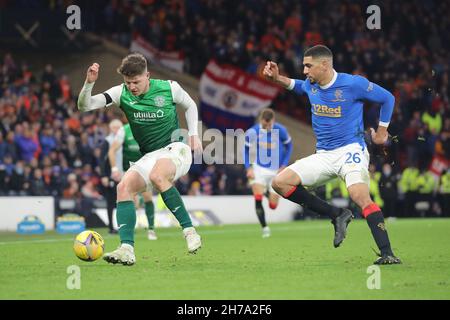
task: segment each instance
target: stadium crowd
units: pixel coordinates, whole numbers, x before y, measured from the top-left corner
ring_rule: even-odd
[[[99,1],[92,5],[97,6],[96,31],[128,47],[134,35],[139,34],[161,50],[182,51],[185,57],[185,72],[199,77],[209,59],[236,65],[254,74],[260,74],[262,65],[269,59],[279,62],[283,72],[291,77],[302,78],[302,53],[306,47],[321,43],[330,47],[335,55],[334,63],[337,71],[361,74],[390,90],[396,96],[396,106],[389,130],[392,136],[386,151],[375,150],[371,168],[371,193],[388,216],[415,215],[449,215],[450,173],[448,169],[450,154],[449,55],[450,17],[439,12],[449,12],[449,3],[444,1],[382,2],[382,30],[368,30],[365,24],[367,1],[301,1],[292,6],[292,1],[244,0],[237,4],[232,1],[216,0],[204,1],[200,0],[170,1],[143,0],[137,1]],[[68,78],[55,72],[49,64],[42,74],[34,74],[26,63],[18,63],[11,54],[5,54],[0,61],[0,195],[49,195],[70,199],[101,199],[98,189],[100,144],[108,133],[108,123],[113,115],[104,111],[80,114],[76,109],[74,96]],[[250,194],[243,166],[214,166],[194,165],[189,175],[179,180],[177,186],[183,195]],[[311,118],[307,100],[283,91],[273,103],[273,108],[307,122]],[[325,198],[346,197],[338,182],[331,182],[321,191]],[[365,111],[365,126],[377,126],[379,108],[367,104]],[[416,206],[423,201],[429,206]]]

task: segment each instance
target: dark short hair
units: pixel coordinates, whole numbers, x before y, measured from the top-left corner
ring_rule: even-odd
[[[269,108],[266,108],[262,110],[260,114],[260,119],[265,121],[268,122],[275,118],[275,114],[273,110]]]
[[[117,72],[123,76],[132,77],[140,75],[147,71],[147,61],[145,57],[141,54],[139,53],[132,53],[123,58],[121,65],[117,68]]]
[[[313,58],[331,58],[332,60],[333,56],[332,51],[327,47],[323,45],[317,45],[307,49],[304,54],[305,57],[310,56]]]

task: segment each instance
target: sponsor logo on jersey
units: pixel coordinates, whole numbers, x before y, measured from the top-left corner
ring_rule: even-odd
[[[315,115],[319,116],[330,117],[335,117],[337,118],[342,116],[342,110],[341,106],[340,106],[333,108],[326,106],[328,105],[312,104],[313,109],[312,111]]]
[[[275,149],[276,147],[276,143],[274,142],[267,142],[261,141],[258,143],[261,148],[266,149]]]
[[[144,120],[144,121],[148,120],[152,121],[151,120],[164,117],[164,112],[163,110],[159,110],[156,112],[133,112],[134,121],[135,120]]]

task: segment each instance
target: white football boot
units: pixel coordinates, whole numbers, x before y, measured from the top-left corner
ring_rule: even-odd
[[[157,240],[157,236],[155,231],[153,229],[149,229],[147,233],[147,236],[148,240]]]
[[[114,252],[106,253],[103,257],[103,259],[109,263],[118,264],[116,263],[121,263],[121,264],[130,266],[135,264],[136,260],[136,259],[133,246],[132,246],[128,244],[120,244],[122,245],[118,247],[119,248],[113,251]]]
[[[194,227],[189,227],[182,230],[187,243],[189,253],[196,253],[199,248],[201,248],[201,238],[200,236],[196,231]]]
[[[267,226],[265,227],[263,227],[262,232],[262,238],[267,238],[271,236],[271,232],[269,227]]]

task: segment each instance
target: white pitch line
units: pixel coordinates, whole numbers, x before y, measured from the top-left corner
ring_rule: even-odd
[[[32,240],[5,241],[1,242],[0,241],[0,245],[20,244],[25,243],[52,243],[62,241],[74,241],[75,234],[73,237],[69,238],[40,239]],[[272,226],[271,229],[276,232],[279,231],[299,230],[312,229],[324,229],[329,227],[324,225],[308,226],[304,225],[294,226],[286,226],[280,227]],[[245,229],[241,228],[241,229],[215,230],[204,230],[198,233],[202,234],[215,234],[234,233],[238,233],[255,232],[255,230],[246,228]],[[164,233],[163,237],[168,236],[179,236],[182,234],[181,231],[174,232]],[[107,235],[109,236],[103,236],[104,239],[115,238],[116,236]]]

